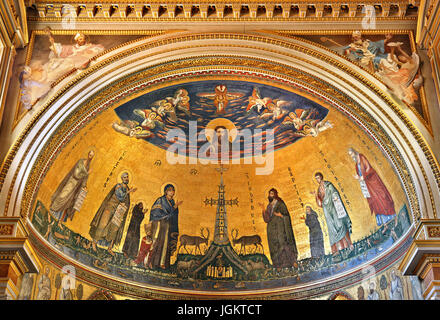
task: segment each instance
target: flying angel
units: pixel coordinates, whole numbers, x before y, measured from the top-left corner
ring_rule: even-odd
[[[157,127],[162,128],[164,127],[164,123],[162,118],[158,113],[148,109],[136,109],[132,112],[144,120],[140,123],[141,127],[146,130],[152,130],[156,128]]]
[[[139,126],[139,122],[132,120],[123,120],[118,123],[116,122],[112,123],[112,126],[114,130],[127,136],[132,137],[139,138],[137,139],[143,138],[147,138],[153,135],[153,134],[150,130],[146,130]]]
[[[177,122],[177,111],[180,111],[184,113],[188,116],[190,115],[190,106],[189,102],[190,98],[189,98],[187,90],[183,89],[180,89],[175,92],[174,97],[167,97],[163,99],[157,101],[152,104],[151,110],[157,113],[160,117],[164,118],[165,117],[169,117],[173,122]]]
[[[309,109],[296,109],[295,112],[290,112],[281,125],[286,126],[291,126],[293,125],[296,130],[292,135],[296,137],[304,137],[309,136],[316,137],[321,132],[333,127],[330,121],[326,121],[313,118],[318,115],[316,109],[313,108]]]
[[[260,117],[260,118],[265,119],[272,118],[272,122],[280,119],[284,117],[288,112],[281,107],[286,106],[292,104],[287,101],[276,99],[272,99],[268,97],[261,98],[261,95],[258,88],[254,88],[252,94],[248,99],[248,105],[246,111],[250,113],[253,109]]]

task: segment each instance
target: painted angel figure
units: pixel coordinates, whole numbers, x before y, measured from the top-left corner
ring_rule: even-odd
[[[266,119],[271,118],[270,122],[271,122],[282,119],[287,113],[287,111],[281,107],[291,104],[289,102],[282,100],[278,100],[276,99],[267,105],[267,107],[266,111],[261,114],[259,118]]]
[[[20,99],[26,109],[30,110],[36,102],[47,95],[51,88],[50,84],[42,82],[35,80],[39,77],[34,75],[39,74],[29,66],[25,66],[22,71],[19,75],[20,90],[21,94]]]
[[[317,111],[313,108],[309,109],[296,109],[295,112],[290,112],[282,123],[282,125],[286,126],[293,125],[296,130],[292,135],[299,137],[304,137],[309,136],[316,137],[321,132],[328,129],[333,127],[330,121],[326,121],[313,118],[317,115]]]
[[[21,100],[25,108],[30,109],[39,101],[46,97],[55,82],[62,77],[78,70],[82,70],[88,67],[93,57],[103,52],[106,49],[100,44],[94,44],[89,42],[86,35],[82,33],[78,33],[72,38],[73,44],[64,44],[56,42],[50,28],[46,28],[45,31],[48,37],[50,45],[49,46],[50,52],[47,59],[38,59],[32,62],[30,66],[25,66],[19,77],[21,93]]]
[[[136,109],[132,112],[143,119],[142,123],[139,125],[145,130],[152,130],[156,128],[157,127],[163,128],[164,127],[164,123],[162,118],[158,113],[148,109]]]
[[[50,44],[49,48],[51,51],[49,55],[49,61],[43,65],[44,72],[41,81],[46,82],[54,81],[68,72],[75,69],[79,69],[79,70],[87,68],[92,58],[105,50],[105,48],[100,44],[94,44],[89,42],[86,35],[82,33],[77,33],[73,39],[75,43],[71,45],[56,43],[50,29],[46,29]]]
[[[220,114],[221,113],[225,113],[226,108],[230,101],[236,99],[243,97],[243,94],[238,92],[228,92],[226,85],[220,84],[215,87],[214,92],[215,93],[199,93],[198,96],[206,98],[209,98],[214,100],[213,102],[216,108],[216,113]]]
[[[252,94],[248,99],[248,105],[246,111],[249,112],[253,110],[258,114],[260,115],[265,111],[268,109],[268,103],[272,103],[272,99],[268,97],[261,98],[261,96],[260,92],[258,88],[254,88],[252,92]]]
[[[113,129],[118,132],[130,137],[141,138],[147,138],[153,135],[153,134],[150,130],[146,130],[142,128],[139,124],[139,122],[132,120],[123,120],[118,123],[114,122],[112,125]]]
[[[190,98],[189,98],[187,90],[183,89],[180,89],[175,92],[174,97],[167,97],[164,99],[154,102],[151,109],[163,118],[168,116],[173,122],[177,122],[177,111],[180,111],[184,113],[188,116],[190,115],[190,106],[189,102]]]
[[[265,120],[272,119],[267,122],[271,123],[275,121],[283,118],[288,112],[282,107],[292,104],[290,102],[282,100],[277,99],[273,99],[269,97],[262,98],[258,88],[254,88],[252,94],[248,99],[249,103],[248,102],[247,112],[254,110],[258,114],[260,118]]]
[[[413,105],[418,99],[417,89],[419,89],[423,82],[423,78],[418,73],[420,63],[420,59],[417,53],[413,52],[411,56],[406,53],[400,46],[404,43],[398,42],[393,42],[386,44],[391,48],[391,52],[389,55],[389,63],[385,64],[381,64],[381,69],[376,73],[382,78],[385,83],[396,96],[406,104]]]

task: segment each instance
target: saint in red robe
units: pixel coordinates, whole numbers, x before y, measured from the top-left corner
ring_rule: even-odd
[[[135,261],[135,263],[139,265],[139,264],[147,266],[148,264],[149,255],[151,251],[152,242],[151,239],[147,239],[147,237],[144,237],[142,240],[138,255]]]
[[[377,219],[377,216],[389,216],[382,220],[384,222],[390,220],[391,216],[396,214],[395,213],[394,203],[391,195],[385,186],[383,182],[375,170],[373,169],[365,156],[359,153],[359,161],[356,165],[356,171],[358,176],[361,177],[362,176],[366,184],[370,196],[367,200],[370,208],[371,214],[375,214]],[[381,225],[379,218],[378,220],[378,224]]]

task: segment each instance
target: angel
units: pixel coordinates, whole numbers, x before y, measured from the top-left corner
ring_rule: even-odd
[[[174,97],[166,97],[165,99],[159,100],[153,103],[151,110],[157,113],[161,118],[168,116],[173,122],[177,122],[177,111],[183,112],[189,116],[190,114],[190,106],[189,102],[190,98],[189,98],[187,90],[183,89],[180,89],[175,92]]]
[[[290,112],[283,122],[282,124],[286,126],[293,125],[296,130],[293,134],[293,136],[300,137],[304,137],[309,136],[316,137],[321,132],[325,130],[333,127],[330,121],[325,121],[318,119],[313,118],[318,114],[315,108],[305,109],[296,109],[295,112]]]
[[[214,104],[216,107],[216,113],[220,114],[221,113],[225,113],[225,110],[230,101],[236,99],[243,97],[243,93],[233,92],[235,93],[228,92],[228,90],[226,86],[222,84],[221,85],[217,85],[214,90],[214,93],[199,93],[198,96],[212,99],[214,100]]]
[[[287,113],[287,111],[281,107],[291,104],[289,102],[282,100],[275,99],[270,103],[267,106],[267,110],[260,115],[260,118],[264,119],[271,118],[273,119],[269,121],[271,122],[282,119]]]
[[[113,129],[118,132],[130,137],[141,138],[147,138],[153,135],[153,134],[150,130],[146,130],[139,126],[139,122],[132,120],[124,120],[119,123],[114,122],[112,125]]]
[[[254,88],[252,92],[252,94],[248,99],[248,105],[246,111],[249,112],[252,110],[255,110],[257,114],[261,114],[266,110],[268,109],[267,105],[272,102],[272,99],[268,97],[262,98],[261,97],[260,93],[258,88]]]
[[[386,44],[392,49],[389,57],[390,63],[381,65],[381,70],[376,73],[382,78],[385,83],[396,96],[406,104],[413,105],[418,98],[416,90],[420,88],[423,82],[423,78],[418,72],[420,64],[420,59],[417,53],[414,51],[410,57],[400,46],[404,43],[398,42],[394,42]]]
[[[132,112],[136,115],[142,118],[143,118],[143,122],[140,125],[143,129],[148,130],[152,130],[156,128],[157,127],[163,128],[164,127],[164,123],[162,118],[158,113],[148,109],[136,109]]]
[[[276,99],[272,99],[268,97],[261,98],[261,95],[258,88],[254,88],[252,94],[248,99],[249,102],[246,111],[249,112],[254,109],[258,115],[263,119],[272,118],[271,122],[276,121],[274,120],[279,120],[284,117],[288,112],[282,108],[283,106],[290,105],[290,102],[282,100]]]

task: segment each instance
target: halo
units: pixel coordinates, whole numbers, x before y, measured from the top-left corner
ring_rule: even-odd
[[[325,170],[315,170],[313,173],[312,177],[312,181],[315,183],[313,184],[317,184],[317,182],[315,178],[316,173],[320,172],[323,176],[325,176],[323,172]]]
[[[117,182],[120,183],[122,182],[121,176],[124,172],[128,173],[130,180],[130,184],[133,184],[134,179],[132,178],[134,177],[132,172],[130,171],[132,170],[126,169],[122,169],[124,170],[120,170],[117,176]]]
[[[171,184],[173,185],[175,190],[175,194],[177,194],[178,189],[175,182],[166,182],[162,184],[160,189],[161,191],[162,196],[164,193],[165,195],[165,191],[164,189],[166,185]]]
[[[229,136],[229,140],[231,143],[236,139],[238,132],[233,122],[228,119],[224,118],[215,118],[208,123],[205,128],[205,135],[208,141],[211,142],[213,137],[215,128],[219,126],[221,126],[225,127],[228,131]]]

